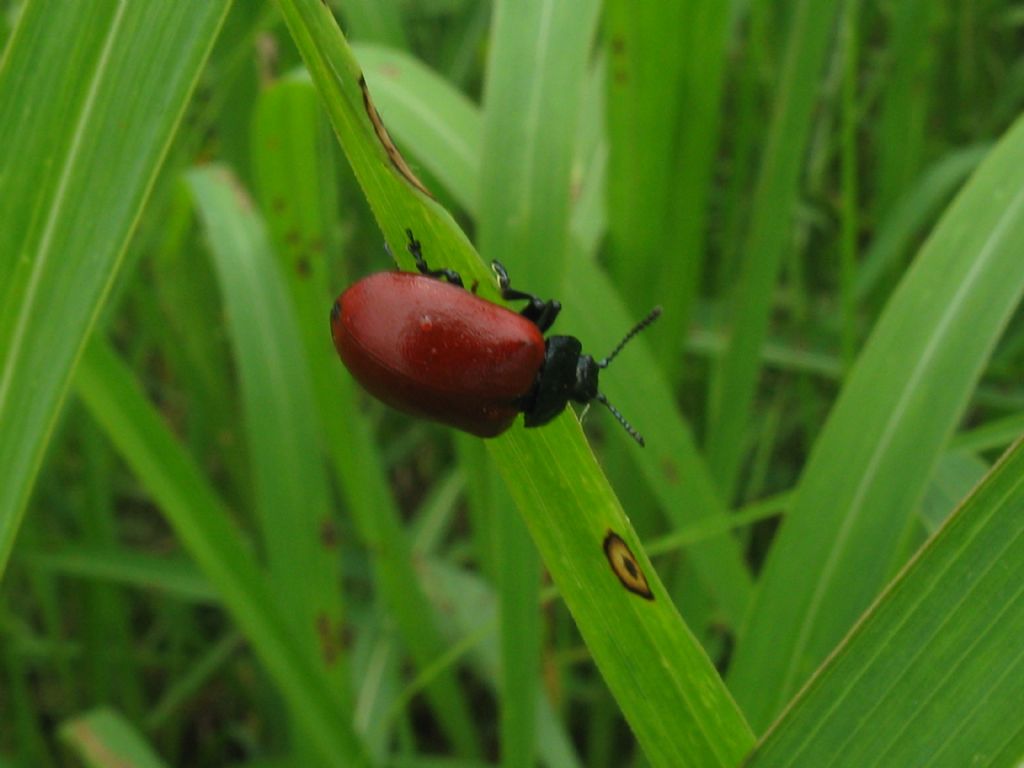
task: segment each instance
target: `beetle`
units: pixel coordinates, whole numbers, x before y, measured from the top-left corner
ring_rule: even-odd
[[[599,374],[635,335],[660,316],[659,306],[631,329],[608,357],[598,360],[582,352],[581,341],[570,335],[545,335],[561,311],[561,303],[511,288],[508,272],[498,261],[492,264],[503,300],[528,302],[519,314],[465,289],[460,275],[452,269],[430,269],[411,230],[406,230],[409,251],[419,272],[381,272],[359,280],[338,296],[330,312],[332,340],[343,364],[366,391],[389,406],[412,415],[443,423],[486,439],[503,433],[522,412],[526,428],[543,426],[561,413],[571,400],[586,405],[595,400],[609,409],[627,432],[643,447],[644,440],[598,389]]]

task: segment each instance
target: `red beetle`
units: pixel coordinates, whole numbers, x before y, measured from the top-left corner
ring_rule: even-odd
[[[599,361],[581,353],[581,343],[573,336],[542,336],[554,322],[562,306],[556,300],[547,301],[511,288],[506,270],[497,262],[492,263],[504,300],[525,300],[529,303],[519,314],[465,290],[460,275],[450,269],[430,270],[410,229],[408,249],[420,273],[391,272],[374,274],[352,285],[337,298],[331,312],[332,339],[345,366],[369,393],[396,409],[420,417],[440,422],[481,437],[493,437],[505,431],[522,411],[526,427],[542,426],[562,412],[570,400],[588,405],[593,399],[608,407],[625,429],[642,446],[644,440],[598,390],[598,375],[631,338],[661,315],[658,307],[635,326],[609,356]]]

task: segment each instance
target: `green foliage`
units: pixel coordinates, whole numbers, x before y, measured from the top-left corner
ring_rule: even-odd
[[[130,723],[117,713],[109,710],[99,709],[68,720],[61,726],[61,735],[64,740],[77,755],[83,764],[92,768],[101,768],[117,763],[145,768],[160,768],[166,765],[153,751],[144,738],[136,732]]]
[[[0,6],[0,740],[0,765],[297,765],[713,766],[1018,765],[1024,756],[1019,638],[1024,630],[1024,444],[996,459],[1023,431],[1024,129],[1018,14],[1012,3],[679,0],[639,6],[619,0],[370,1],[148,2],[5,0]],[[563,302],[555,332],[575,335],[600,359],[655,302],[665,314],[602,374],[601,389],[647,439],[640,449],[602,407],[580,417],[570,409],[550,424],[484,441],[393,413],[361,392],[336,358],[326,324],[333,296],[362,274],[412,264],[404,231],[412,228],[432,265],[456,268],[483,298],[499,298],[487,260],[501,259],[517,286]],[[625,556],[648,586],[626,588]]]
[[[907,528],[940,454],[961,417],[984,364],[1024,292],[1024,275],[1020,268],[1020,247],[1024,240],[1024,121],[1020,121],[993,151],[945,215],[887,305],[853,368],[807,463],[785,525],[773,545],[757,598],[731,669],[732,688],[754,722],[764,726],[840,638],[881,587],[899,555],[900,533]],[[781,625],[791,629],[782,639],[773,630]]]
[[[9,558],[24,510],[73,368],[109,288],[129,236],[225,13],[227,2],[209,2],[198,15],[171,1],[120,6],[106,2],[78,2],[71,8],[44,1],[27,3],[0,65],[0,183],[0,353],[4,365],[0,379],[0,575]]]

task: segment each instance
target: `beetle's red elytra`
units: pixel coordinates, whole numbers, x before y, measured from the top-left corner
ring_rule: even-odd
[[[519,413],[515,402],[530,390],[544,361],[544,338],[537,326],[517,313],[479,298],[461,288],[418,274],[394,272],[373,274],[350,287],[338,300],[339,312],[332,322],[333,341],[345,366],[368,392],[392,407],[413,415],[441,422],[482,437],[493,437],[508,428]]]
[[[546,301],[510,287],[507,272],[498,262],[492,263],[504,300],[527,300],[527,306],[519,314],[465,290],[460,276],[450,269],[429,270],[418,242],[408,229],[409,247],[420,273],[380,272],[356,282],[339,296],[331,310],[331,336],[342,362],[366,391],[391,407],[411,415],[443,423],[481,437],[493,437],[507,430],[521,412],[526,427],[542,426],[562,412],[570,400],[585,404],[595,400],[605,405],[640,446],[644,440],[598,390],[598,374],[621,350],[627,342],[661,315],[658,307],[635,326],[609,356],[599,362],[581,352],[581,344],[574,336],[544,336],[562,308],[556,300]]]

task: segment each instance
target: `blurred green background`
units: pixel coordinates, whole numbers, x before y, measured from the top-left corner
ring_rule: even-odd
[[[1023,683],[1024,463],[1017,448],[991,467],[1024,430],[1024,122],[1024,4],[1010,0],[605,0],[151,0],[2,0],[0,13],[0,757],[6,766],[111,765],[680,766],[749,765],[1017,765],[1024,755]],[[519,424],[491,444],[392,412],[356,388],[332,351],[327,318],[335,294],[372,271],[412,265],[402,246],[406,226],[421,237],[430,266],[453,266],[496,297],[486,261],[501,259],[517,287],[564,302],[555,332],[574,335],[598,358],[656,303],[665,314],[602,375],[602,389],[648,441],[640,450],[601,407],[584,414],[585,439],[572,413],[526,435]],[[651,604],[620,589],[598,545],[609,530],[624,536],[655,588]],[[409,170],[407,176],[373,130],[358,74]]]

